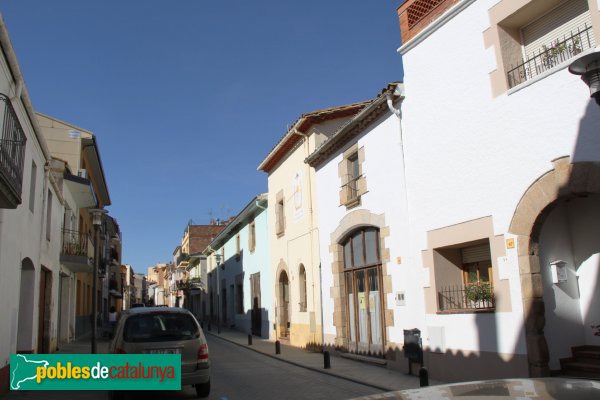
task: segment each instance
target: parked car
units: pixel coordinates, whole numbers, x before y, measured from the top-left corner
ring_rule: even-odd
[[[600,399],[600,381],[575,378],[538,378],[504,379],[467,382],[432,386],[373,395],[357,398],[352,400],[366,399],[370,400],[385,399],[411,400],[440,399],[448,400],[455,399],[466,399],[470,400],[483,399],[544,399],[587,400]]]
[[[130,308],[146,307],[145,306],[145,304],[143,303],[133,303]]]
[[[210,393],[210,362],[207,341],[197,320],[188,310],[180,308],[150,307],[139,307],[124,311],[117,325],[114,338],[110,345],[109,352],[115,354],[120,353],[181,354],[181,385],[194,385],[198,397],[207,397]]]

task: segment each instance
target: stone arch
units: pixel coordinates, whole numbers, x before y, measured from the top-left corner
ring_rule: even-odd
[[[286,263],[281,259],[278,265],[275,276],[276,310],[277,314],[276,331],[276,337],[280,338],[289,339],[289,330],[291,322],[291,318],[290,305],[291,301],[290,296],[290,286],[291,277]],[[284,288],[285,283],[287,283],[287,287]]]
[[[544,332],[545,320],[545,306],[543,298],[543,286],[539,255],[539,238],[542,227],[547,217],[560,200],[584,196],[591,194],[600,194],[600,162],[581,162],[572,164],[567,156],[553,160],[553,169],[538,178],[525,192],[517,206],[509,227],[509,233],[516,235],[523,306],[525,322],[525,336],[528,356],[529,372],[532,377],[550,376],[549,361],[549,351]]]
[[[393,311],[389,309],[385,299],[392,290],[392,279],[388,271],[388,264],[390,260],[390,250],[386,243],[390,230],[385,221],[385,214],[376,214],[364,209],[358,209],[346,214],[341,220],[335,231],[331,233],[329,250],[332,254],[332,262],[331,269],[333,277],[333,285],[330,295],[334,304],[333,323],[336,329],[335,347],[347,349],[349,344],[346,329],[348,318],[345,305],[345,286],[342,241],[352,232],[361,227],[375,227],[379,229],[379,234],[382,268],[382,275],[384,296],[383,313],[386,331],[384,337],[389,338],[389,330],[394,326]]]
[[[34,323],[35,285],[36,277],[35,268],[32,260],[28,258],[24,258],[21,263],[19,302],[18,324],[17,331],[17,353],[32,353],[34,348]]]

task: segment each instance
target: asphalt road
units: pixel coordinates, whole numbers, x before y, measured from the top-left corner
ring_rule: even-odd
[[[211,393],[208,399],[219,400],[285,399],[289,400],[302,399],[325,399],[330,400],[345,399],[379,393],[376,389],[292,365],[255,352],[214,337],[207,335],[211,361]],[[129,394],[126,398],[143,400],[174,399],[196,399],[195,388],[185,386],[181,392],[141,392]]]

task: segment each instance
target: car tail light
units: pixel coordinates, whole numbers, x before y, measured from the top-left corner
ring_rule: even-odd
[[[199,348],[197,354],[197,360],[198,364],[201,364],[208,363],[209,358],[208,345],[206,344],[202,344]]]
[[[126,352],[121,348],[116,348],[114,352],[114,354],[126,354]]]

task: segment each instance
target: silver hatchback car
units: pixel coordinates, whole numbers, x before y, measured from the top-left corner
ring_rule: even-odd
[[[115,334],[109,348],[110,353],[137,354],[143,353],[152,354],[181,354],[181,385],[194,385],[198,397],[207,397],[210,393],[210,365],[208,347],[205,337],[201,328],[195,317],[187,309],[177,308],[151,307],[141,307],[127,310],[122,313],[115,330]]]

